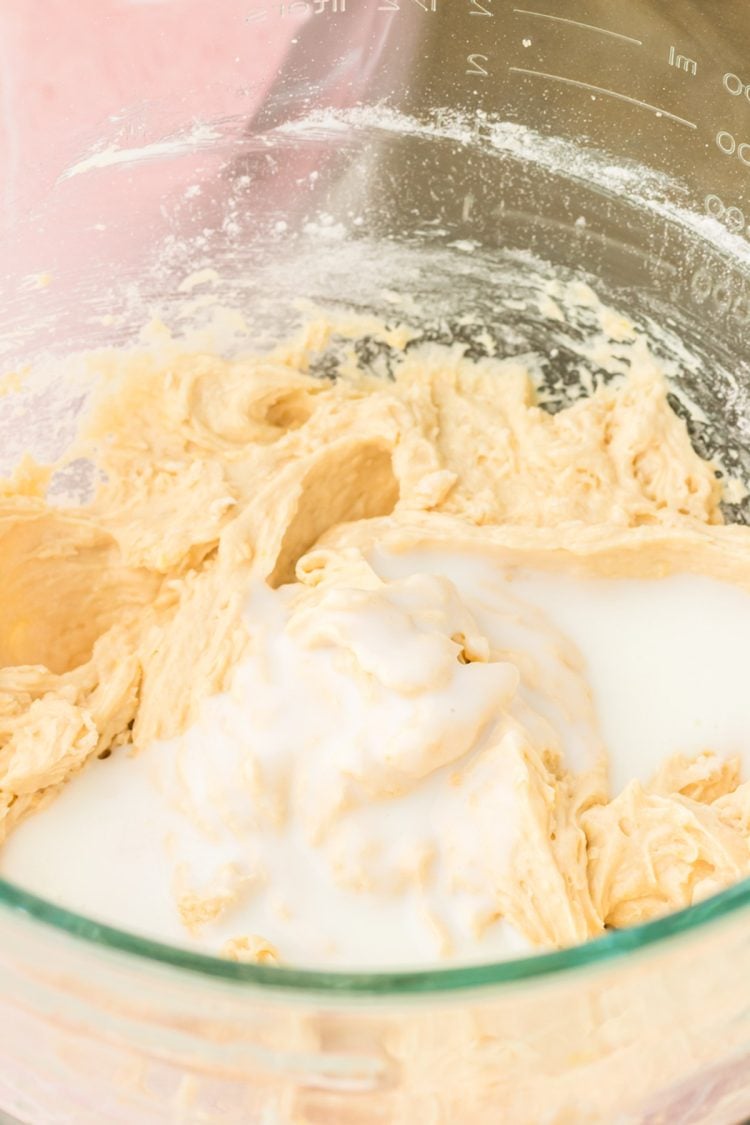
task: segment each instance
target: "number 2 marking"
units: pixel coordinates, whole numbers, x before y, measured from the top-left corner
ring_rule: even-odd
[[[488,60],[488,56],[476,53],[468,55],[467,62],[471,65],[466,69],[466,74],[484,77],[488,77],[488,71],[483,64],[487,64]]]
[[[473,16],[481,16],[492,17],[493,15],[492,11],[487,8],[478,0],[469,0],[470,8],[471,9],[469,14]],[[491,0],[487,0],[487,4],[491,2]]]

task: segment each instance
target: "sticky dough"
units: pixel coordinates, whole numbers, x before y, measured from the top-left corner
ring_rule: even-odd
[[[95,360],[99,379],[79,442],[69,456],[94,460],[104,481],[88,507],[52,507],[44,498],[51,471],[26,459],[0,489],[0,829],[3,836],[24,816],[40,808],[91,759],[132,742],[137,749],[177,735],[195,722],[201,701],[224,691],[249,645],[243,609],[251,583],[294,584],[312,604],[332,581],[357,589],[367,549],[383,540],[404,548],[452,544],[499,562],[597,575],[655,577],[688,570],[750,587],[750,530],[722,523],[720,483],[712,466],[693,452],[684,424],[668,406],[664,376],[644,345],[635,348],[631,373],[555,415],[540,408],[528,370],[518,361],[468,362],[458,350],[417,347],[406,352],[392,382],[348,370],[335,382],[307,374],[308,358],[330,330],[318,324],[303,339],[266,357],[231,361],[163,346],[161,350],[103,354]],[[750,872],[750,786],[741,782],[738,764],[708,752],[693,760],[670,759],[647,787],[635,781],[611,800],[602,769],[570,770],[527,733],[511,743],[522,827],[507,876],[497,891],[498,909],[535,944],[564,945],[686,904]],[[443,764],[439,755],[411,771],[422,776]]]

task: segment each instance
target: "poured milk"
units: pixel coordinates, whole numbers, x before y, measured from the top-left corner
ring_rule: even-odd
[[[572,578],[560,573],[516,571],[511,580],[518,596],[537,606],[574,643],[584,658],[587,679],[592,689],[609,762],[613,796],[633,777],[647,782],[665,759],[678,751],[690,756],[708,748],[726,757],[739,753],[743,761],[743,778],[750,776],[750,695],[748,677],[750,642],[750,594],[729,583],[687,574],[655,579]],[[449,574],[460,590],[480,589],[492,580],[492,565],[483,560],[452,556],[436,551],[419,552],[419,568],[425,571]],[[378,571],[384,578],[412,572],[415,552],[400,557],[379,555]]]
[[[435,769],[403,796],[374,795],[340,817],[332,834],[325,828],[336,809],[334,777],[367,769],[385,745],[396,744],[418,771],[421,734],[431,746],[465,739],[468,750],[483,743],[474,716],[520,680],[505,664],[451,664],[451,679],[429,691],[427,671],[441,641],[430,622],[459,612],[429,575],[450,579],[461,603],[492,643],[519,653],[537,675],[521,674],[517,702],[526,722],[549,723],[560,732],[565,761],[572,770],[594,763],[602,741],[609,756],[613,794],[634,776],[646,780],[669,755],[712,749],[723,755],[741,753],[750,768],[750,694],[746,688],[750,594],[713,580],[682,575],[658,580],[579,579],[545,572],[503,571],[492,560],[444,551],[416,551],[395,555],[377,549],[369,560],[389,591],[385,609],[374,614],[365,602],[351,614],[338,613],[334,597],[322,617],[287,635],[284,591],[255,590],[248,602],[248,625],[259,641],[237,670],[230,692],[207,701],[197,725],[177,739],[92,762],[50,806],[17,827],[0,854],[0,874],[81,914],[165,941],[214,952],[239,935],[260,934],[282,949],[284,960],[292,964],[379,967],[508,957],[526,949],[525,941],[501,920],[476,927],[487,894],[480,881],[487,862],[499,871],[516,841],[512,790],[496,772],[488,779],[494,796],[484,821],[466,788],[449,784],[450,763]],[[187,932],[176,909],[175,890],[240,894],[219,920]],[[377,672],[375,688],[354,680],[332,637]],[[299,815],[284,818],[267,795],[287,786],[293,776]],[[422,875],[432,841],[449,847],[427,882]],[[576,645],[593,700],[569,669],[575,662]],[[389,676],[410,689],[406,696],[389,691]],[[252,768],[243,748],[252,745]]]

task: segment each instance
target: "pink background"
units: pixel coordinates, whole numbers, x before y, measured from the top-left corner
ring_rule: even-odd
[[[188,121],[247,110],[248,115],[262,98],[303,19],[267,18],[248,22],[248,13],[271,7],[265,0],[75,0],[2,0],[0,7],[0,219],[6,223],[35,205],[69,164],[87,153],[101,136],[116,129],[118,123],[107,120],[124,108],[162,99],[171,104],[174,128]],[[135,136],[132,144],[144,142]]]

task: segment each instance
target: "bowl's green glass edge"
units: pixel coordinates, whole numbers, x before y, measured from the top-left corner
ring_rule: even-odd
[[[67,910],[0,879],[0,923],[4,912],[23,915],[88,943],[201,976],[281,991],[387,997],[447,992],[514,983],[551,976],[620,957],[705,926],[745,909],[750,913],[750,877],[697,904],[636,927],[615,931],[572,948],[499,962],[455,968],[389,972],[334,972],[243,964],[157,942],[109,926]]]

